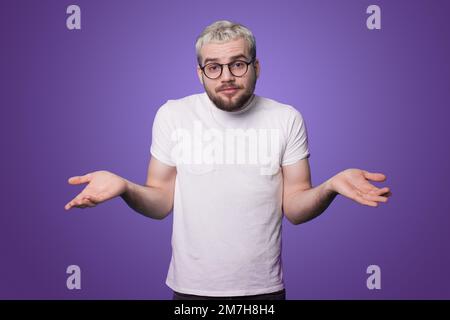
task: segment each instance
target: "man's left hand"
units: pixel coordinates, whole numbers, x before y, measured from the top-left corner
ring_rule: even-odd
[[[334,176],[328,181],[329,189],[361,204],[374,207],[377,207],[379,202],[387,202],[388,199],[392,194],[389,187],[378,188],[369,182],[370,181],[382,182],[386,180],[386,176],[381,173],[372,173],[365,170],[355,169],[347,169]]]

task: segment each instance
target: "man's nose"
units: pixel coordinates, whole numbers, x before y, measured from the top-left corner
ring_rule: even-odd
[[[233,74],[231,73],[228,65],[224,65],[223,68],[221,77],[222,79],[222,81],[227,82],[234,79],[235,78]]]

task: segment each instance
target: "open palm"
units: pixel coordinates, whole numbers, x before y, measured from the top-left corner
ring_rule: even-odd
[[[331,179],[331,186],[334,191],[359,203],[365,205],[377,207],[379,202],[387,202],[388,197],[392,195],[388,187],[379,188],[370,183],[369,180],[381,182],[386,180],[386,176],[381,173],[372,173],[365,170],[355,169],[348,169],[339,173]]]
[[[75,176],[68,179],[68,183],[74,185],[88,183],[88,185],[73,199],[65,205],[65,209],[68,210],[72,207],[84,208],[89,207],[93,207],[100,203],[120,195],[126,190],[126,181],[122,178],[108,171],[94,171],[96,172],[89,173],[83,176]]]

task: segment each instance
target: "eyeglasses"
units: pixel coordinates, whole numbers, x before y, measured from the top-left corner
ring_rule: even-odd
[[[254,58],[249,62],[238,60],[234,61],[227,64],[211,63],[207,64],[204,66],[199,65],[200,69],[202,70],[206,77],[212,79],[216,79],[220,77],[223,71],[223,67],[226,65],[233,76],[240,77],[244,76],[248,70],[249,65],[254,62]]]

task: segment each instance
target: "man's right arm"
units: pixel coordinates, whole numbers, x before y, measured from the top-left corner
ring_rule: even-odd
[[[66,204],[65,209],[68,210],[74,207],[80,208],[93,207],[114,197],[121,196],[128,205],[134,210],[148,217],[156,219],[163,219],[169,214],[173,206],[174,190],[177,171],[175,166],[171,166],[167,165],[153,157],[151,158],[148,169],[147,179],[145,185],[138,185],[119,176],[107,171],[98,171],[87,174],[83,176],[77,176],[69,178],[69,183],[75,185],[87,183],[88,185],[76,197]]]
[[[169,166],[158,160],[152,156],[149,164],[147,178],[146,182],[144,186],[136,184],[126,180],[126,185],[124,193],[121,196],[124,200],[132,209],[141,214],[150,218],[157,219],[163,219],[170,213],[173,207],[175,181],[177,172],[175,166]]]

